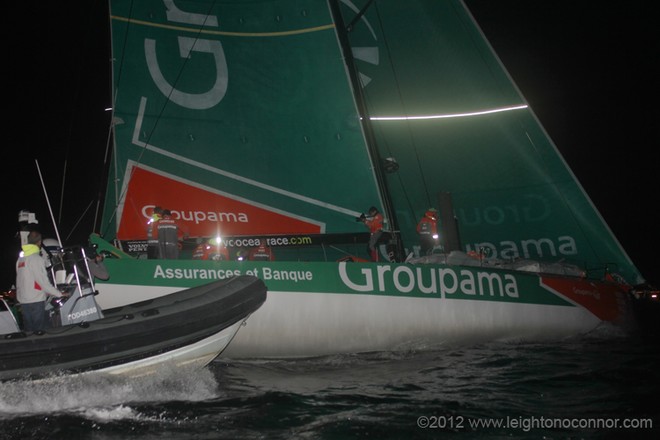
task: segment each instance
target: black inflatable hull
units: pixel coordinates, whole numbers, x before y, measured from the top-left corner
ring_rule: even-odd
[[[152,367],[161,361],[168,361],[175,357],[184,356],[183,361],[200,360],[207,364],[224,349],[245,319],[266,301],[266,286],[257,277],[240,276],[181,291],[140,303],[105,311],[103,319],[81,324],[55,328],[40,335],[19,333],[7,334],[0,341],[0,380],[43,378],[55,374],[72,374],[103,370],[112,371],[113,367],[138,366],[142,360],[149,360],[148,364]],[[196,352],[198,346],[205,347],[202,353]]]

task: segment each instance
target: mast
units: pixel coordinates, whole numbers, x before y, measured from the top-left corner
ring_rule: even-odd
[[[377,180],[378,189],[382,199],[385,216],[388,220],[392,235],[391,240],[395,248],[394,261],[402,261],[404,257],[403,247],[400,238],[400,228],[396,217],[385,174],[383,168],[383,160],[378,149],[368,113],[366,103],[358,75],[358,71],[354,61],[347,33],[351,31],[356,21],[362,17],[373,1],[369,1],[347,27],[344,22],[340,8],[339,0],[328,0],[344,60],[347,67],[359,115],[365,136],[367,146]]]

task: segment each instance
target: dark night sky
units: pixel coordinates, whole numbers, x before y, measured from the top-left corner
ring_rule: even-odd
[[[658,73],[655,66],[660,59],[659,14],[651,11],[651,2],[635,1],[618,3],[577,0],[534,1],[526,0],[465,0],[467,4],[519,88],[591,198],[643,275],[657,286],[660,282],[660,231],[658,217],[660,186],[658,179],[660,136],[658,132]],[[11,26],[3,27],[5,95],[10,99],[5,108],[5,162],[9,165],[2,176],[3,200],[7,203],[2,218],[2,289],[13,284],[18,210],[29,209],[36,213],[45,232],[53,237],[52,223],[35,163],[38,159],[62,240],[79,244],[92,231],[95,205],[89,206],[103,187],[103,160],[108,136],[110,95],[107,0],[74,0],[66,2],[11,2],[4,13]]]

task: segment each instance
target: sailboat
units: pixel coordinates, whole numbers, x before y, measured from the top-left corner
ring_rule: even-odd
[[[238,275],[258,276],[267,285],[269,298],[224,354],[235,357],[284,357],[395,349],[497,339],[538,340],[584,334],[602,326],[630,324],[628,289],[644,280],[552,142],[462,1],[285,0],[239,1],[110,0],[113,72],[113,152],[99,233],[90,238],[106,254],[110,280],[98,282],[98,301],[105,309]],[[156,206],[168,208],[184,233],[179,259],[147,259],[147,224]],[[429,206],[440,210],[440,240],[430,255],[420,255],[416,225]],[[366,250],[370,235],[360,219],[372,206],[384,215],[387,241],[378,245],[378,261],[371,261]],[[204,260],[192,259],[192,247],[219,236],[230,258]],[[272,249],[276,259],[262,262],[244,257],[249,250],[265,243]]]

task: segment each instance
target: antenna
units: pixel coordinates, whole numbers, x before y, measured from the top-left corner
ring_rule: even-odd
[[[38,160],[35,160],[36,165],[39,176],[42,186],[46,200],[53,225],[59,246],[62,247],[62,242],[60,238],[56,222],[55,221],[53,213],[48,196],[44,182],[39,165]]]

